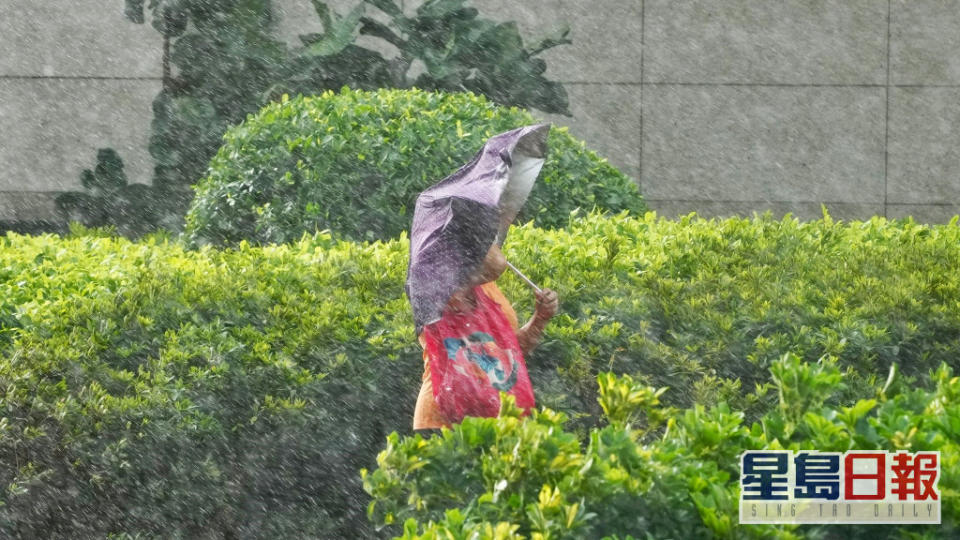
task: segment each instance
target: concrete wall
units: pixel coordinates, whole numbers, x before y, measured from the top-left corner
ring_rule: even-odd
[[[922,221],[945,222],[960,209],[960,2],[945,0],[600,0],[587,2],[557,0],[543,12],[560,13],[573,24],[575,44],[559,56],[563,67],[555,73],[569,88],[575,114],[570,129],[638,179],[651,207],[668,216],[696,211],[703,215],[747,215],[770,208],[777,216],[789,211],[801,218],[818,218],[822,202],[836,218],[861,219],[876,215],[895,217],[911,215]]]
[[[53,198],[63,190],[79,189],[79,172],[94,165],[97,147],[113,147],[123,156],[130,181],[149,183],[153,164],[147,150],[151,116],[151,101],[161,88],[161,39],[151,27],[131,24],[124,19],[122,1],[84,0],[0,0],[0,220],[29,220],[54,216]]]
[[[872,215],[913,216],[922,221],[944,222],[960,210],[960,2],[945,0],[473,0],[485,17],[516,21],[531,38],[565,22],[571,26],[574,44],[546,52],[549,78],[566,83],[574,117],[537,114],[570,130],[640,183],[651,207],[670,217],[696,210],[704,216],[745,215],[766,209],[816,219],[823,202],[837,219],[863,219]],[[131,24],[123,18],[122,0],[0,0],[0,220],[37,218],[53,214],[52,198],[60,191],[79,188],[79,171],[93,164],[97,147],[112,146],[122,154],[132,182],[149,182],[152,165],[146,151],[152,97],[160,90],[160,38],[150,27]],[[318,23],[308,0],[275,0],[281,20],[280,34],[293,45],[297,34],[317,30]],[[329,2],[343,14],[352,0]],[[417,0],[405,0],[405,10],[415,10]],[[381,51],[392,56],[391,46],[381,44]]]

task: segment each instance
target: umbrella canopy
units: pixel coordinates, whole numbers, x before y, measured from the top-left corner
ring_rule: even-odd
[[[537,124],[516,129],[491,137],[473,159],[455,172],[421,193],[417,198],[410,237],[410,261],[405,289],[412,306],[417,335],[427,325],[440,319],[444,307],[453,293],[462,287],[480,266],[491,245],[496,241],[502,245],[509,227],[526,200],[546,158],[549,124]]]

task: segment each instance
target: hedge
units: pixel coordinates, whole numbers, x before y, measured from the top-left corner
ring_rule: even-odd
[[[186,218],[185,236],[191,244],[233,245],[244,239],[254,244],[295,241],[305,232],[329,229],[341,238],[357,240],[391,239],[410,227],[416,195],[469,161],[491,135],[538,122],[525,110],[502,107],[472,93],[450,94],[412,90],[355,91],[344,87],[340,93],[326,92],[322,96],[287,98],[269,105],[226,133],[224,145],[210,163],[209,174],[194,187],[196,194]],[[519,218],[523,222],[533,219],[541,228],[565,225],[569,212],[576,208],[642,213],[646,210],[636,184],[560,127],[553,127],[548,141],[549,153],[536,185]]]
[[[397,242],[387,246],[334,245],[327,235],[305,240],[299,246],[188,251],[179,245],[154,239],[135,244],[118,238],[83,236],[68,239],[7,235],[0,248],[0,407],[3,411],[0,460],[15,467],[0,469],[0,485],[11,487],[0,498],[0,537],[73,538],[125,533],[150,538],[255,538],[367,536],[357,469],[367,464],[387,432],[410,422],[411,407],[395,398],[410,393],[418,380],[412,332],[396,331],[407,324],[401,281],[406,249]]]
[[[390,431],[409,432],[422,364],[403,287],[407,261],[407,239],[359,244],[337,240],[327,233],[305,235],[293,244],[191,250],[158,234],[137,243],[78,230],[68,237],[7,235],[0,240],[0,458],[14,467],[0,469],[0,537],[69,538],[128,533],[150,538],[337,536],[373,536],[358,469],[373,467],[376,452]],[[539,403],[571,417],[566,429],[583,437],[603,423],[594,376],[603,370],[633,376],[638,383],[672,389],[660,398],[669,407],[717,406],[724,401],[750,424],[778,406],[766,373],[787,352],[807,363],[833,357],[846,385],[824,404],[847,407],[873,390],[896,362],[904,384],[931,389],[930,372],[944,362],[956,370],[960,348],[960,277],[944,270],[960,265],[960,230],[955,224],[935,226],[881,219],[845,224],[825,219],[804,223],[788,218],[663,220],[651,214],[573,217],[566,229],[544,230],[528,224],[513,229],[505,244],[505,255],[538,282],[559,291],[562,309],[528,363]],[[523,318],[531,314],[533,300],[527,287],[510,274],[500,284]]]
[[[960,529],[960,380],[945,363],[930,375],[936,386],[930,390],[916,389],[893,379],[848,406],[824,406],[844,381],[832,358],[809,364],[788,353],[770,367],[771,380],[779,394],[778,406],[752,425],[745,425],[744,414],[723,403],[680,410],[662,406],[658,398],[667,388],[656,389],[638,384],[630,377],[603,373],[597,377],[606,424],[582,439],[564,429],[568,417],[545,408],[522,420],[519,408],[508,404],[498,418],[471,418],[428,440],[391,434],[374,472],[362,471],[366,490],[375,498],[368,508],[375,521],[402,535],[403,540],[438,540],[444,538],[510,539],[645,538],[748,538],[763,539],[832,538],[842,530],[844,538],[956,538]],[[739,455],[746,450],[779,449],[843,452],[849,450],[940,451],[941,524],[876,527],[848,525],[739,525]]]

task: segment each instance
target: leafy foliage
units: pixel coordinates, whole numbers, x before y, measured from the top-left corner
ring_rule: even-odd
[[[375,472],[362,471],[365,489],[373,496],[368,513],[378,524],[389,525],[403,521],[402,540],[452,538],[504,539],[521,538],[550,539],[646,537],[656,538],[822,538],[829,526],[738,525],[739,455],[747,449],[941,451],[942,526],[933,529],[924,526],[846,527],[846,538],[903,538],[922,533],[924,538],[954,538],[960,530],[960,426],[960,380],[945,363],[930,375],[935,387],[929,390],[902,387],[888,395],[875,388],[869,398],[856,401],[851,407],[798,407],[788,397],[800,393],[815,395],[819,403],[829,400],[841,375],[834,365],[814,366],[789,353],[771,365],[772,380],[781,388],[779,407],[751,425],[744,425],[744,414],[723,403],[681,410],[660,407],[654,397],[666,390],[643,386],[629,378],[603,373],[598,377],[605,410],[622,412],[620,419],[607,415],[608,426],[591,430],[584,441],[564,429],[567,416],[544,408],[523,420],[508,394],[499,418],[470,418],[432,438],[389,436]],[[623,415],[667,419],[666,430],[656,430],[652,424],[638,429],[623,421]],[[781,411],[792,411],[802,419],[797,423],[787,422]],[[795,386],[801,380],[813,383],[813,388]]]
[[[53,538],[96,537],[199,538],[375,537],[358,469],[373,469],[377,450],[390,432],[408,433],[423,366],[403,288],[408,252],[407,238],[364,244],[336,241],[327,233],[306,235],[291,244],[190,250],[161,233],[136,243],[78,226],[67,236],[0,236],[0,462],[13,465],[0,470],[0,537]],[[644,474],[623,476],[612,466],[609,480],[570,492],[561,481],[574,465],[529,468],[508,459],[474,471],[470,463],[451,464],[451,477],[422,478],[427,513],[413,515],[424,525],[442,519],[451,530],[532,531],[553,531],[573,515],[574,531],[597,531],[606,507],[571,495],[600,495],[625,519],[643,518],[651,531],[688,526],[691,535],[724,530],[736,500],[726,487],[715,493],[705,483],[734,473],[732,457],[758,440],[830,448],[941,448],[944,471],[958,471],[956,385],[941,363],[957,371],[960,277],[942,270],[960,264],[960,227],[878,219],[842,224],[826,218],[804,224],[791,219],[662,220],[652,215],[574,218],[565,230],[514,227],[504,247],[508,260],[560,295],[562,309],[527,362],[539,404],[555,411],[528,425],[475,422],[481,442],[449,443],[451,453],[485,459],[477,444],[492,444],[509,459],[497,433],[535,443],[529,463],[550,465],[558,454],[588,457],[584,443],[617,457],[617,466],[628,471],[677,464],[679,473],[663,472],[674,484],[647,486]],[[498,282],[523,319],[534,302],[522,281],[507,274]],[[510,478],[489,519],[467,507],[469,501],[492,492],[501,478]],[[638,498],[658,509],[683,490],[700,495],[660,518],[634,504]],[[944,493],[944,515],[957,516],[956,476],[949,476]],[[685,444],[673,458],[664,446],[649,456],[643,448],[661,438],[678,445]],[[600,377],[607,370],[632,379]]]
[[[286,59],[286,45],[273,37],[273,10],[271,0],[247,0],[228,2],[217,0],[152,0],[147,7],[152,11],[153,25],[169,44],[170,53],[164,55],[164,88],[154,101],[150,151],[156,163],[154,187],[184,191],[201,176],[211,157],[220,145],[223,131],[262,105],[262,94],[279,75],[277,71]],[[127,2],[127,15],[135,22],[143,22],[143,1]],[[172,76],[167,62],[178,68],[178,75]]]
[[[176,200],[176,195],[164,192],[144,184],[128,184],[122,159],[112,148],[98,149],[96,166],[94,170],[86,169],[81,173],[81,181],[84,191],[71,191],[60,194],[56,199],[57,208],[68,220],[90,227],[101,227],[111,224],[115,225],[118,233],[128,237],[138,237],[155,231],[162,226],[171,224],[177,217],[170,210],[170,200]]]
[[[299,36],[305,47],[292,53],[282,79],[271,88],[270,95],[318,93],[323,90],[335,90],[345,85],[358,89],[407,88],[454,92],[469,91],[483,95],[495,103],[569,115],[567,94],[562,84],[545,79],[546,62],[537,55],[555,46],[570,43],[568,27],[560,28],[526,46],[515,22],[499,23],[480,17],[477,9],[468,6],[467,0],[429,0],[421,4],[411,16],[406,15],[395,0],[364,0],[353,7],[347,15],[340,16],[324,2],[314,1],[313,5],[321,21],[324,32]],[[354,43],[357,33],[381,39],[396,48],[400,54],[390,59]],[[368,15],[367,7],[372,7],[388,22],[384,23]],[[418,61],[423,73],[413,68]]]
[[[960,348],[960,311],[952,307],[960,295],[960,280],[942,269],[960,265],[960,229],[957,225],[927,226],[907,220],[890,221],[877,217],[865,222],[837,223],[827,215],[822,219],[803,223],[789,216],[777,221],[767,215],[750,219],[704,220],[691,215],[679,220],[657,220],[651,213],[643,218],[586,219],[570,230],[540,231],[528,226],[513,229],[504,252],[535,281],[559,292],[562,310],[534,357],[531,378],[543,384],[560,377],[564,388],[578,388],[567,403],[548,403],[554,409],[600,412],[596,407],[592,379],[598,367],[634,375],[654,387],[670,386],[678,391],[668,398],[674,405],[709,404],[725,401],[754,417],[777,396],[750,396],[774,361],[791,352],[809,363],[826,356],[835,357],[848,387],[840,396],[853,396],[885,377],[895,362],[906,375],[922,379],[942,362],[958,368],[957,352]],[[527,295],[523,284],[510,278],[502,288],[510,299]]]
[[[0,537],[82,538],[124,533],[166,538],[231,537],[235,538],[340,537],[366,534],[362,510],[352,502],[363,495],[355,471],[370,462],[373,450],[390,429],[409,423],[413,403],[397,403],[396,396],[409,393],[418,381],[416,344],[401,295],[406,245],[396,242],[388,246],[334,245],[328,235],[307,238],[295,247],[191,252],[156,235],[138,244],[76,227],[72,238],[7,236],[0,241],[0,460],[13,466],[0,469],[0,485],[10,487],[0,495]]]
[[[485,93],[495,102],[510,106],[536,107],[547,112],[569,114],[567,96],[561,84],[544,79],[545,62],[535,56],[549,48],[569,42],[564,31],[526,47],[514,23],[498,24],[479,17],[476,9],[466,7],[464,0],[427,1],[413,17],[404,16],[392,1],[360,2],[345,16],[339,16],[322,1],[312,1],[323,31],[302,36],[303,47],[290,49],[275,36],[273,0],[126,0],[125,11],[128,20],[142,25],[150,12],[153,26],[164,38],[163,89],[154,101],[150,150],[155,162],[154,195],[181,218],[186,209],[188,188],[202,177],[221,144],[225,130],[285,93],[317,94],[345,86],[370,90],[383,87],[418,87],[439,90],[472,90]],[[378,52],[355,45],[360,33],[387,40],[401,48],[399,57],[387,60]],[[365,16],[367,5],[376,6],[389,17],[398,34]],[[427,66],[427,72],[418,76],[410,69],[415,59]],[[180,229],[182,222],[164,223],[169,228]],[[112,223],[112,213],[106,212],[105,219]],[[150,207],[143,209],[147,216],[154,213]]]
[[[406,88],[413,87],[451,92],[468,91],[482,95],[501,105],[534,108],[550,113],[569,114],[567,96],[562,84],[545,80],[546,62],[535,56],[556,45],[573,43],[568,39],[569,29],[565,27],[539,39],[529,49],[525,47],[515,22],[501,23],[479,18],[477,9],[467,6],[466,0],[429,0],[421,5],[412,17],[406,16],[394,0],[364,0],[390,17],[390,25],[384,25],[369,17],[361,17],[361,33],[382,38],[401,50],[392,72],[402,74],[402,79],[394,81],[393,87]],[[426,70],[411,80],[409,69],[414,60],[420,60]]]
[[[227,133],[224,145],[212,161],[209,176],[196,186],[196,197],[187,217],[186,235],[191,243],[233,244],[244,239],[254,243],[287,242],[318,230],[329,229],[339,236],[352,239],[388,239],[409,228],[417,194],[470,160],[489,136],[536,122],[528,112],[514,108],[502,108],[474,94],[449,94],[411,90],[355,91],[345,88],[338,94],[328,92],[318,97],[299,97],[272,104]],[[565,128],[552,129],[547,160],[519,220],[535,219],[538,226],[565,226],[570,212],[578,207],[641,212],[646,209],[634,183],[567,133]]]

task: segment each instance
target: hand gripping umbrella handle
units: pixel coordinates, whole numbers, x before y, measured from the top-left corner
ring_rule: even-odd
[[[507,266],[528,285],[534,289],[538,293],[542,292],[542,289],[540,288],[528,278],[508,261],[505,261]]]

